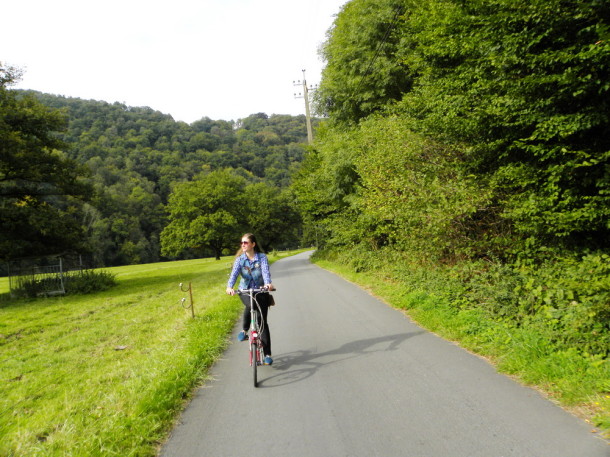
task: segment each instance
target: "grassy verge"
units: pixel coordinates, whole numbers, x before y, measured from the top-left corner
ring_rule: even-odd
[[[0,305],[0,456],[153,456],[194,387],[204,379],[207,369],[222,352],[241,308],[240,301],[223,293],[232,258],[227,257],[219,261],[207,259],[123,267],[107,269],[115,274],[119,285],[111,290],[91,295],[16,301]],[[196,318],[182,306],[181,299],[188,296],[177,285],[192,283]],[[272,261],[290,253],[272,255]]]
[[[1,277],[0,280],[0,294],[8,293],[10,289],[9,288],[9,284],[8,277]]]
[[[610,360],[586,355],[573,349],[559,349],[553,346],[547,336],[536,329],[525,326],[516,326],[508,320],[496,321],[480,309],[459,309],[443,297],[443,286],[439,284],[438,294],[415,290],[388,278],[382,274],[359,273],[345,263],[313,258],[317,264],[365,288],[394,307],[405,311],[412,319],[425,328],[449,340],[456,342],[466,349],[485,357],[501,371],[542,392],[551,399],[598,428],[599,433],[610,439]]]

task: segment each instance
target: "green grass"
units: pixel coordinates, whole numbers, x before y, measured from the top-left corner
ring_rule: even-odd
[[[8,293],[10,289],[9,288],[9,284],[8,277],[0,277],[0,294]]]
[[[599,429],[602,435],[610,438],[610,359],[590,356],[574,350],[557,349],[553,346],[550,338],[527,326],[517,327],[510,322],[498,322],[491,319],[483,311],[476,309],[458,309],[441,298],[442,289],[437,296],[424,292],[410,291],[405,287],[369,273],[357,273],[345,264],[315,258],[317,264],[369,290],[392,306],[406,311],[411,318],[423,327],[445,338],[458,343],[463,347],[486,358],[502,372],[509,374],[527,385],[536,388],[561,405]]]
[[[16,301],[0,304],[0,456],[153,456],[171,428],[172,424],[194,387],[205,378],[207,369],[222,352],[241,309],[240,301],[223,293],[232,258],[226,257],[218,261],[207,259],[112,268],[106,269],[116,275],[118,286],[104,292],[91,295]],[[180,303],[188,294],[180,290],[179,283],[187,287],[192,282],[195,316]]]

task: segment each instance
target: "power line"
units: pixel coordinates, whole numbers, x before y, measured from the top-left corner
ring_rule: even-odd
[[[359,93],[361,87],[365,79],[369,74],[371,70],[373,65],[380,54],[391,32],[397,24],[399,16],[403,13],[403,7],[399,6],[396,10],[392,20],[385,33],[381,41],[378,45],[375,54],[373,58],[370,62],[355,91],[354,90],[354,94]]]

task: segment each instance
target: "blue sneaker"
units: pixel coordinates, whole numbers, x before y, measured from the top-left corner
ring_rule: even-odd
[[[265,356],[264,360],[264,364],[267,365],[272,365],[273,361],[273,360],[271,356]]]
[[[238,335],[237,338],[237,340],[241,342],[242,341],[248,340],[248,336],[245,331],[242,330]]]

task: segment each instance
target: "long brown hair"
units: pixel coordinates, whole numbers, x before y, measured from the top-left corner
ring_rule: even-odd
[[[240,238],[242,239],[245,237],[252,243],[254,244],[254,252],[257,253],[262,253],[264,252],[257,241],[255,235],[251,233],[246,233]],[[241,247],[237,250],[236,255],[236,257],[240,256],[242,253]]]

